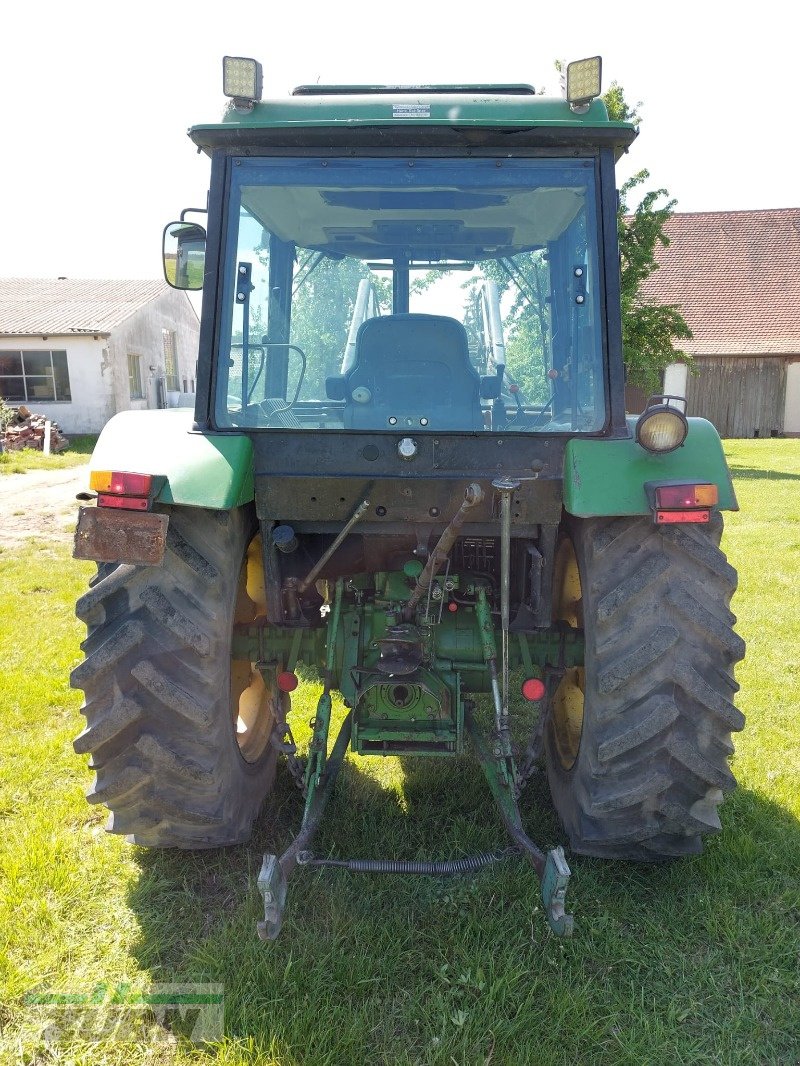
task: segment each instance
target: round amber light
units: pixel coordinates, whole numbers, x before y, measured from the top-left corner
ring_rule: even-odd
[[[688,432],[688,424],[682,413],[672,408],[663,406],[646,410],[639,419],[636,428],[636,439],[641,446],[650,452],[669,452],[682,445]]]

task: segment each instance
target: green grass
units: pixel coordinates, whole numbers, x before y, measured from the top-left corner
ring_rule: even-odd
[[[81,631],[71,612],[91,568],[42,543],[0,559],[0,658],[4,665],[0,759],[0,1031],[0,1062],[94,1064],[214,1062],[322,1066],[337,1064],[665,1064],[797,1064],[800,1060],[800,723],[797,679],[800,441],[726,443],[742,511],[728,516],[724,546],[742,581],[734,605],[749,652],[738,673],[748,727],[738,738],[733,767],[741,786],[722,808],[723,832],[710,840],[702,857],[667,866],[645,867],[573,858],[569,902],[577,920],[574,940],[559,941],[546,930],[533,877],[523,864],[507,864],[459,881],[356,877],[329,871],[305,871],[292,882],[285,928],[278,942],[264,946],[253,933],[261,902],[254,885],[262,849],[281,850],[300,821],[301,797],[283,781],[268,802],[250,846],[204,853],[149,852],[102,833],[104,815],[82,799],[92,775],[69,745],[82,726],[78,695],[67,688],[68,669],[79,660]],[[317,844],[320,854],[429,856],[492,848],[500,835],[487,790],[471,762],[349,758]],[[226,1037],[220,1046],[198,1050],[180,1041],[157,1045],[73,1040],[48,1047],[40,1012],[23,1000],[32,989],[89,994],[100,983],[146,989],[151,981],[217,981],[225,985]],[[542,784],[535,780],[524,795],[524,814],[535,838],[550,845],[561,839]],[[312,717],[317,690],[308,685],[295,702],[297,723]]]
[[[77,435],[69,437],[69,447],[62,452],[47,456],[35,449],[25,449],[0,453],[0,475],[27,472],[33,470],[52,470],[65,469],[86,463],[97,441],[97,435]]]

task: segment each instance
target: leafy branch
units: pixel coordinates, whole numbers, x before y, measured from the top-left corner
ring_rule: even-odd
[[[618,230],[621,259],[621,297],[623,348],[629,382],[649,393],[660,390],[663,370],[673,362],[692,363],[691,356],[677,347],[675,341],[692,338],[692,334],[678,306],[661,304],[642,295],[642,285],[658,267],[656,256],[659,247],[667,247],[671,241],[664,230],[677,202],[662,188],[645,192],[632,210],[629,204],[630,195],[649,179],[649,172],[644,168],[627,180],[620,188]],[[612,120],[638,123],[640,103],[630,106],[626,101],[622,87],[615,81],[603,97]]]

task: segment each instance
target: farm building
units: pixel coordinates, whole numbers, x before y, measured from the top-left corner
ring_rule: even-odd
[[[681,348],[694,357],[695,375],[678,365],[667,368],[664,391],[686,395],[688,413],[710,419],[723,437],[800,436],[800,208],[767,210],[675,214],[664,227],[671,243],[658,251],[659,268],[645,281],[644,295],[659,302],[679,305],[694,338],[681,342]]]
[[[162,281],[114,281],[54,279],[0,279],[0,395],[11,407],[21,404],[56,421],[66,433],[98,433],[110,417],[120,411],[192,404],[200,322],[186,294],[172,289]]]

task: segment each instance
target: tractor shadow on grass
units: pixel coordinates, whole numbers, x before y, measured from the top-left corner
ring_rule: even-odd
[[[800,481],[800,474],[797,474],[785,471],[760,468],[741,467],[730,463],[729,469],[732,477],[736,480],[755,480],[778,481],[788,480],[791,481]]]
[[[314,854],[329,858],[448,859],[505,848],[509,843],[478,763],[467,757],[455,760],[414,758],[347,758],[313,844]],[[129,901],[142,927],[136,955],[142,965],[178,970],[199,942],[232,923],[247,922],[247,936],[252,936],[262,905],[255,884],[264,851],[281,853],[298,833],[303,811],[303,798],[283,768],[279,770],[275,788],[266,801],[248,844],[230,848],[189,851],[136,848],[134,853],[141,875],[131,891]],[[353,897],[362,897],[362,885],[373,899],[376,885],[418,885],[410,897],[448,894],[440,885],[482,880],[488,870],[462,878],[441,879],[349,874],[330,869],[298,869],[290,883],[287,928],[298,898],[307,896],[306,887],[313,884],[317,903],[324,911],[332,902],[326,897],[351,883]],[[550,805],[544,775],[537,775],[527,788],[521,804],[524,819],[536,840],[545,840],[548,846],[566,841]],[[517,866],[533,879],[526,864],[514,860],[501,867]]]
[[[569,857],[573,875],[567,902],[577,918],[574,939],[556,940],[546,928],[532,870],[517,859],[456,879],[351,874],[337,869],[299,870],[290,883],[284,929],[275,943],[261,944],[254,931],[263,906],[255,885],[263,850],[280,851],[289,844],[300,823],[303,797],[282,773],[247,846],[199,852],[135,851],[140,874],[128,897],[141,929],[133,954],[155,981],[221,982],[225,988],[227,1037],[246,1041],[286,1062],[361,1062],[366,1040],[375,1051],[372,1062],[430,1061],[420,1041],[443,994],[443,974],[448,966],[463,974],[484,970],[509,995],[549,957],[554,997],[600,973],[624,994],[630,975],[621,960],[653,968],[653,981],[664,980],[654,960],[677,949],[699,973],[712,955],[716,966],[735,968],[748,951],[757,959],[767,943],[795,941],[790,957],[800,946],[800,920],[796,892],[800,823],[788,811],[757,793],[740,788],[722,807],[723,832],[707,842],[704,856],[652,866]],[[450,858],[503,846],[505,839],[482,773],[472,760],[370,760],[371,766],[347,759],[315,844],[315,853],[325,857]],[[564,842],[541,774],[530,783],[522,803],[525,826],[542,847]],[[408,1031],[412,1017],[419,1020],[420,1033]],[[330,1020],[346,1017],[349,1023],[339,1027]]]

